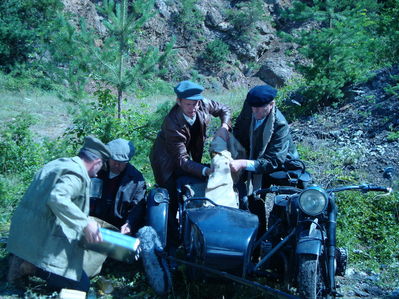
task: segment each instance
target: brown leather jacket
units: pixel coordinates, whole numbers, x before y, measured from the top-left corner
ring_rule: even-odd
[[[197,113],[197,118],[200,124],[200,134],[201,138],[191,141],[191,136],[189,126],[180,108],[177,104],[173,107],[165,118],[160,131],[155,141],[150,155],[150,159],[156,183],[162,187],[177,168],[197,177],[201,177],[204,165],[200,164],[202,158],[207,127],[211,119],[211,115],[220,118],[222,123],[231,124],[231,113],[230,108],[223,104],[208,99],[204,99],[199,102],[199,107]]]

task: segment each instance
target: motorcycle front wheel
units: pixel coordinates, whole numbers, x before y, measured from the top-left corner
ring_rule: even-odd
[[[166,259],[163,255],[163,249],[160,242],[156,232],[152,227],[147,226],[140,229],[137,235],[140,240],[140,256],[142,260],[144,270],[147,280],[149,284],[153,289],[157,295],[164,296],[168,294],[171,289],[172,285],[172,280],[168,264]]]
[[[320,263],[319,256],[307,254],[301,254],[298,258],[298,291],[301,298],[312,299],[316,299],[323,298],[323,292],[325,285],[321,273]]]

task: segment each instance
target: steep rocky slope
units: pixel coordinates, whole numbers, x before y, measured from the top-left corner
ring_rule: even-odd
[[[251,29],[246,38],[240,38],[245,34],[239,32],[240,28],[229,15],[233,7],[238,1],[208,0],[197,1],[192,7],[184,8],[183,4],[191,1],[167,0],[155,0],[154,16],[145,26],[138,39],[140,48],[145,49],[149,46],[154,46],[162,48],[174,38],[175,60],[168,72],[169,76],[192,78],[193,72],[198,72],[208,87],[217,89],[251,85],[261,80],[274,86],[281,86],[296,74],[290,65],[294,62],[292,58],[285,55],[285,50],[294,47],[282,41],[277,35],[272,23],[278,19],[281,10],[291,4],[291,0],[262,1],[262,14],[257,16]],[[73,14],[76,21],[80,16],[101,35],[107,34],[105,28],[101,23],[102,17],[98,15],[95,8],[102,1],[91,0],[62,0],[65,6],[65,10]],[[215,68],[206,63],[202,57],[209,42],[222,41],[229,46],[229,52],[222,67]],[[243,25],[245,26],[252,20],[248,19]]]
[[[397,85],[399,72],[398,66],[377,71],[368,82],[348,87],[346,102],[339,107],[328,107],[319,113],[305,119],[293,123],[292,127],[296,141],[316,147],[332,149],[342,155],[345,172],[356,171],[362,175],[361,179],[375,183],[387,183],[383,176],[383,171],[388,167],[399,167],[399,144],[398,139],[391,141],[388,134],[399,131],[399,102],[398,95],[389,92],[390,87]]]

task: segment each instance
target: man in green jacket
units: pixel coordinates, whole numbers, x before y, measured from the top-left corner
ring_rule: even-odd
[[[102,238],[97,223],[89,220],[89,200],[90,178],[95,177],[105,161],[109,158],[109,152],[106,146],[96,138],[88,136],[85,140],[82,148],[77,156],[70,158],[62,158],[49,162],[38,172],[20,202],[12,218],[7,248],[12,255],[8,278],[11,283],[27,274],[33,274],[46,280],[49,287],[56,289],[67,288],[87,292],[91,283],[82,268],[84,250],[79,243],[83,236],[88,243],[101,242]]]

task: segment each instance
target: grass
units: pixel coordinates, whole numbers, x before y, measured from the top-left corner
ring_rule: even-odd
[[[0,94],[0,123],[2,123],[12,119],[17,115],[21,113],[26,114],[31,114],[36,120],[36,125],[31,129],[39,135],[37,136],[54,138],[60,136],[65,128],[70,124],[70,117],[68,109],[72,104],[63,101],[53,94],[49,93],[46,94],[36,91],[30,92],[22,92],[16,93],[4,92]]]

